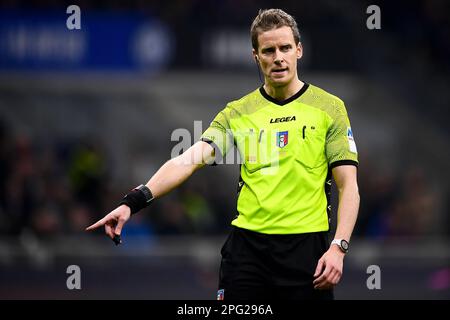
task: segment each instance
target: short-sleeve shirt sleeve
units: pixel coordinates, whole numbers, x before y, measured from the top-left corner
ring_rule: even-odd
[[[208,128],[204,132],[201,137],[201,141],[204,141],[211,144],[215,150],[215,160],[214,164],[220,163],[226,155],[232,148],[234,139],[231,130],[229,122],[229,110],[226,108],[219,113],[215,117]]]
[[[331,123],[328,129],[326,139],[326,156],[330,167],[332,168],[344,164],[349,164],[358,165],[358,155],[356,145],[350,123],[344,103],[340,102],[341,103],[336,103],[334,111],[332,115]]]

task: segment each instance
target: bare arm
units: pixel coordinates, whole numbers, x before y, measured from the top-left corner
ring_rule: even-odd
[[[338,189],[339,195],[338,218],[337,228],[335,238],[345,239],[349,241],[355,225],[358,213],[360,199],[358,190],[357,179],[357,168],[352,165],[344,165],[333,168],[332,173]],[[330,289],[338,283],[342,275],[344,254],[337,245],[332,245],[325,253],[318,262],[314,276],[316,278],[313,282],[315,289]]]
[[[195,171],[203,167],[207,163],[213,162],[214,156],[214,148],[206,142],[200,141],[192,146],[182,154],[166,162],[151,178],[146,185],[152,192],[155,199],[171,191],[177,187],[190,177]]]
[[[206,142],[200,141],[192,146],[182,154],[166,162],[151,178],[146,184],[153,194],[154,198],[158,198],[176,188],[191,176],[197,170],[214,160],[214,148]],[[130,217],[131,213],[129,207],[125,205],[120,205],[103,218],[85,229],[89,231],[105,225],[105,232],[111,239],[115,239],[116,236],[120,236],[121,232],[123,226]]]
[[[335,238],[345,239],[349,242],[357,219],[360,199],[357,182],[357,168],[351,165],[337,166],[332,171],[334,179],[336,183],[339,194],[338,219],[337,227],[335,235]]]

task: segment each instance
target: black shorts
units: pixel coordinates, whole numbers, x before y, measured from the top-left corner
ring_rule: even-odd
[[[257,300],[316,299],[334,299],[333,290],[316,290],[313,286],[313,277],[318,261],[328,248],[328,232],[323,232],[299,234],[279,235],[262,234],[233,226],[231,232],[221,250],[222,257],[219,275],[218,299],[231,300],[244,300],[253,299]]]

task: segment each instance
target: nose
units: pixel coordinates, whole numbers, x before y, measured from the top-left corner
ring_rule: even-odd
[[[281,52],[277,49],[276,51],[275,49],[274,59],[274,63],[277,64],[281,64],[283,61],[283,56],[282,52]]]

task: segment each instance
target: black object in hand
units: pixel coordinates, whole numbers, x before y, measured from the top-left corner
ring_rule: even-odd
[[[116,245],[116,246],[122,243],[120,235],[115,235],[113,239],[112,239]]]

